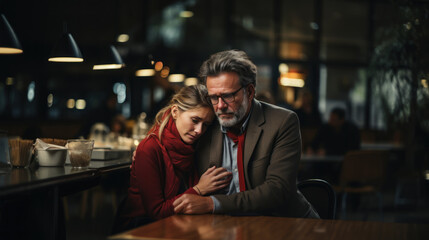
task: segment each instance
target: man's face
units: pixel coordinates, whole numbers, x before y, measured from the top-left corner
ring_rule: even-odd
[[[231,127],[238,126],[250,110],[250,105],[254,92],[253,84],[246,87],[241,86],[238,74],[233,72],[225,72],[215,76],[208,76],[206,80],[206,84],[209,96],[218,96],[218,100],[217,104],[213,104],[214,111],[218,119],[220,124],[225,127]],[[219,96],[226,94],[230,94],[234,93],[232,102],[226,102],[221,98]]]

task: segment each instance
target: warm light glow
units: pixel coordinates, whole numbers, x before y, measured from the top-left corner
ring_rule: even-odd
[[[53,103],[53,94],[49,94],[47,98],[48,107],[52,107]]]
[[[21,49],[16,48],[0,47],[0,54],[18,54],[23,53],[23,50]]]
[[[137,77],[141,77],[154,76],[155,74],[155,70],[153,69],[141,69],[136,71],[136,75]]]
[[[297,87],[302,87],[306,84],[305,83],[302,77],[302,74],[294,72],[289,72],[285,74],[281,74],[280,79],[279,77],[279,82],[282,86]]]
[[[287,87],[285,92],[286,94],[286,102],[290,104],[293,104],[295,97],[295,93],[293,88],[289,87]]]
[[[11,77],[7,77],[6,80],[6,85],[13,85],[14,83],[14,79]]]
[[[185,85],[188,86],[194,85],[198,84],[198,79],[193,77],[191,78],[186,78],[184,82]]]
[[[171,74],[168,79],[169,82],[183,82],[185,78],[185,75],[183,74]]]
[[[164,66],[160,73],[160,76],[163,78],[169,77],[168,76],[170,72],[170,68],[168,66]]]
[[[69,57],[51,57],[53,58],[49,58],[48,61],[53,62],[83,62],[84,60],[83,58]]]
[[[76,109],[83,110],[81,109],[85,109],[86,105],[86,101],[83,99],[78,99],[76,102]]]
[[[128,41],[129,39],[129,35],[127,34],[120,34],[117,39],[117,42],[121,42],[123,43]]]
[[[123,67],[125,65],[123,64],[102,64],[98,65],[94,65],[93,67],[93,70],[100,70],[115,69],[119,69]]]
[[[279,65],[278,69],[280,73],[287,73],[289,69],[288,65],[284,63],[283,63],[279,64]]]
[[[183,11],[180,13],[180,17],[185,18],[190,18],[195,14],[191,11]]]
[[[67,102],[67,108],[72,109],[75,107],[75,100],[73,99],[68,99]]]
[[[422,79],[421,81],[421,85],[422,84],[424,88],[428,88],[428,83],[426,79]]]
[[[160,61],[159,61],[155,63],[155,65],[154,69],[157,71],[161,71],[163,67],[163,63]]]
[[[281,78],[280,79],[280,84],[284,86],[299,87],[303,87],[304,85],[304,80],[302,79],[298,79],[283,77]]]

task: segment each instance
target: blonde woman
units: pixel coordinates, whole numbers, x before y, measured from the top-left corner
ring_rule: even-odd
[[[142,225],[174,214],[173,202],[184,193],[203,195],[219,190],[228,186],[231,179],[231,173],[222,168],[210,168],[199,178],[194,165],[194,145],[213,120],[214,116],[211,104],[206,101],[207,90],[202,84],[183,88],[173,96],[169,104],[157,113],[155,120],[155,124],[149,131],[148,135],[137,147],[131,169],[130,182],[127,198],[119,213],[115,226],[114,232],[122,231]]]

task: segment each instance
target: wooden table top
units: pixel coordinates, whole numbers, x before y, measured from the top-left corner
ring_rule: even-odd
[[[387,239],[391,240],[400,239],[429,239],[429,224],[410,224],[378,222],[369,222],[334,220],[273,217],[259,216],[244,216],[206,215],[175,215],[151,224],[136,228],[126,232],[109,237],[109,239],[233,239],[237,240],[250,239],[285,239],[298,240],[303,239],[307,240],[312,239],[322,240],[326,239],[335,240],[344,239],[351,240],[355,239],[364,240],[373,240]]]

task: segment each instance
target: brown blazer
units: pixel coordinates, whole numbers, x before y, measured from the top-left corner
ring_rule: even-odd
[[[246,184],[246,191],[230,195],[215,194],[222,207],[221,213],[231,214],[236,213],[251,213],[291,217],[304,217],[310,212],[310,205],[301,193],[297,190],[296,183],[299,162],[301,155],[301,140],[299,122],[296,114],[292,111],[253,99],[253,106],[246,133],[244,152],[244,173]],[[198,170],[200,175],[209,167],[215,165],[220,167],[222,163],[223,136],[217,121],[201,138],[197,147],[196,155]]]

